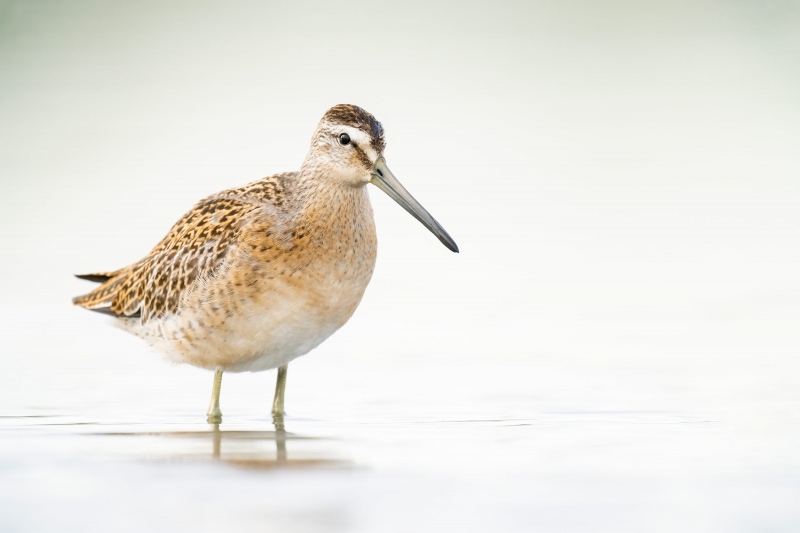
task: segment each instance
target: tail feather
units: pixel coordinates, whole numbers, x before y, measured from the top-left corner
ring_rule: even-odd
[[[112,311],[110,307],[100,307],[98,308],[93,308],[87,309],[90,311],[108,315],[119,318],[124,316]],[[133,314],[128,315],[124,315],[125,318],[141,318],[141,312],[138,311]]]
[[[125,269],[112,273],[79,275],[78,278],[101,282],[101,285],[88,293],[73,298],[73,304],[82,307],[93,310],[99,310],[103,308],[110,308],[113,301],[120,289],[127,276],[126,277]]]
[[[102,272],[86,274],[76,274],[75,276],[77,278],[94,282],[103,283],[116,276],[121,272],[119,270],[112,272]]]

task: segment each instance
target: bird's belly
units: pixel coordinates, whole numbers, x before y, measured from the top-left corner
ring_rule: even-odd
[[[141,326],[135,333],[144,338],[157,350],[173,361],[210,369],[220,368],[230,372],[259,371],[279,367],[315,348],[343,325],[352,315],[359,303],[369,279],[358,280],[314,279],[312,286],[290,279],[272,279],[266,288],[246,295],[229,296],[229,299],[210,300],[202,295],[182,309],[178,314],[153,321]]]

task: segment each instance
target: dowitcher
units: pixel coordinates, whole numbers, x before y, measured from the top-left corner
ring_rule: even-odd
[[[459,252],[456,244],[440,224],[415,200],[388,169],[383,154],[385,146],[383,126],[369,113],[354,105],[338,105],[325,112],[312,137],[310,149],[299,171],[279,174],[207,197],[195,205],[143,259],[119,270],[78,276],[101,284],[91,292],[73,299],[75,305],[115,316],[122,327],[140,337],[171,360],[215,371],[208,421],[221,422],[219,401],[222,373],[278,369],[272,413],[282,418],[288,362],[311,351],[348,321],[356,309],[371,278],[376,260],[377,243],[373,214],[366,187],[370,182],[380,188],[437,236],[452,252]]]

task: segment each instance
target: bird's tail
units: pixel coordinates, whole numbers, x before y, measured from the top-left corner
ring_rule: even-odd
[[[103,283],[116,276],[122,271],[118,270],[113,272],[102,272],[87,274],[79,274],[74,276],[77,278],[94,282]]]
[[[98,310],[111,307],[112,302],[117,294],[123,281],[126,279],[127,269],[122,269],[114,272],[107,272],[76,275],[80,279],[101,283],[101,285],[97,287],[89,293],[72,298],[73,304],[79,306],[89,309]]]

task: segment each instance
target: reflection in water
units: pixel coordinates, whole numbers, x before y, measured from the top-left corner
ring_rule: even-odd
[[[340,468],[350,466],[350,462],[339,458],[326,439],[296,435],[285,430],[283,416],[273,420],[274,430],[269,431],[250,429],[223,430],[219,424],[209,424],[210,430],[189,431],[113,432],[93,433],[99,435],[137,438],[137,445],[127,448],[137,450],[152,459],[185,460],[214,460],[242,467],[260,469],[283,468],[333,467]]]
[[[276,451],[274,460],[262,457],[239,458],[229,457],[225,458],[228,462],[244,466],[265,468],[274,467],[297,466],[312,464],[323,464],[328,463],[332,461],[317,461],[313,462],[296,460],[293,464],[288,460],[286,444],[287,436],[283,423],[283,417],[280,417],[280,424],[275,420],[275,432],[263,432],[221,431],[219,423],[210,424],[213,443],[212,457],[216,459],[222,459],[222,448],[223,434],[229,440],[253,438],[257,438],[257,434],[261,433],[264,440],[274,440]]]

